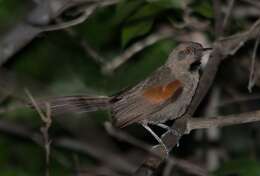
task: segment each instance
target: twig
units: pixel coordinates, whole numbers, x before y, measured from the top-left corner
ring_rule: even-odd
[[[255,74],[256,68],[255,62],[256,62],[257,49],[258,49],[260,38],[258,37],[256,41],[255,42],[255,43],[252,56],[250,71],[248,86],[248,89],[250,93],[252,92],[252,88],[253,88],[257,79],[257,74]]]
[[[235,2],[235,0],[230,0],[228,6],[226,14],[224,19],[223,23],[222,27],[223,25],[223,32],[227,26],[231,16],[232,12]]]
[[[248,6],[236,5],[234,8],[233,12],[233,16],[237,19],[245,18],[249,18],[253,17],[254,18],[258,18],[260,13],[258,8],[254,6]],[[225,8],[224,11],[226,11]]]
[[[251,0],[242,0],[250,4],[259,8],[260,8],[260,4],[259,1]]]
[[[117,69],[119,67],[126,62],[134,55],[142,50],[147,47],[150,46],[159,41],[173,36],[173,30],[169,28],[164,28],[155,33],[152,34],[144,39],[140,41],[135,43],[127,49],[121,54],[115,58],[110,62],[106,63],[102,69],[103,72],[106,73],[110,73]]]
[[[90,15],[92,15],[95,10],[100,7],[104,7],[110,5],[112,5],[118,2],[118,0],[108,0],[104,1],[93,1],[96,2],[92,5],[88,6],[86,6],[84,10],[80,9],[83,11],[82,15],[81,15],[77,18],[68,22],[64,22],[59,24],[52,25],[41,27],[42,32],[52,31],[59,30],[71,27],[82,23],[87,20]]]
[[[187,122],[187,129],[185,133],[187,134],[191,132],[190,131],[197,129],[202,129],[206,128],[219,127],[227,126],[240,124],[249,123],[260,121],[260,110],[256,111],[246,113],[236,114],[235,114],[224,116],[211,117],[203,118],[189,118]]]
[[[228,37],[222,38],[218,41],[217,42],[221,45],[224,47],[221,47],[221,53],[223,56],[234,55],[248,40],[257,38],[260,34],[259,32],[260,28],[260,18],[258,18],[258,19],[250,28],[250,29],[243,32],[238,33]]]
[[[105,60],[102,55],[98,53],[94,48],[90,46],[88,42],[84,39],[83,39],[72,29],[67,28],[66,30],[65,28],[65,30],[71,38],[72,38],[79,43],[79,44],[83,49],[86,54],[91,56],[92,58],[95,62],[95,63],[100,64],[104,64],[105,62]]]
[[[98,6],[95,5],[91,6],[87,8],[86,9],[83,13],[83,14],[79,16],[79,17],[68,22],[65,22],[57,24],[41,27],[40,26],[41,32],[43,32],[54,31],[63,29],[67,28],[83,23],[94,11],[97,7]]]
[[[52,122],[51,113],[51,109],[49,104],[47,102],[46,105],[46,114],[40,109],[35,100],[29,91],[26,89],[25,91],[31,102],[32,102],[33,106],[37,111],[41,118],[44,123],[44,126],[41,127],[41,131],[43,136],[44,142],[44,146],[46,154],[46,176],[49,176],[49,171],[50,155],[51,146],[50,148],[51,143],[51,140],[49,138],[49,132],[48,134],[49,129],[51,126]]]

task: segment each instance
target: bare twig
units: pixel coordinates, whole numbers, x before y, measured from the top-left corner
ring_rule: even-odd
[[[81,15],[77,18],[68,22],[65,22],[57,24],[41,27],[40,26],[41,32],[43,32],[54,31],[63,29],[67,28],[83,23],[94,11],[97,7],[98,6],[95,5],[91,6],[87,8],[86,9],[83,13],[82,15]]]
[[[240,124],[249,123],[260,121],[260,111],[258,110],[259,111],[255,111],[247,113],[235,114],[231,115],[214,117],[200,118],[189,118],[187,122],[187,129],[185,133],[187,134],[192,130],[199,129],[216,127],[220,127],[234,125]]]
[[[227,26],[231,16],[232,12],[235,2],[235,0],[231,0],[227,3],[229,3],[228,6],[227,10],[223,23],[223,32]]]
[[[84,39],[83,39],[72,29],[69,28],[65,29],[65,30],[71,38],[72,38],[79,43],[79,44],[86,54],[91,56],[91,57],[95,63],[100,64],[104,64],[105,62],[105,60],[102,55],[98,53],[94,48],[90,46],[88,42]]]
[[[257,79],[257,74],[255,74],[256,68],[255,62],[256,62],[257,49],[258,49],[260,38],[258,37],[255,43],[255,45],[253,51],[251,64],[250,71],[248,86],[248,89],[250,93],[252,92],[252,88],[253,88]]]
[[[51,126],[52,122],[51,113],[51,109],[49,104],[47,102],[46,105],[46,114],[40,109],[35,100],[29,91],[26,89],[25,91],[27,95],[32,103],[34,107],[37,111],[41,118],[44,123],[44,126],[41,127],[41,131],[43,136],[44,142],[44,146],[46,154],[46,176],[49,176],[49,168],[50,158],[50,154],[51,146],[50,148],[51,142],[51,140],[49,138],[49,132],[48,134],[49,129]]]
[[[259,8],[260,8],[260,2],[256,0],[242,0],[250,4]]]
[[[250,29],[243,32],[238,33],[228,37],[222,38],[217,42],[224,47],[221,47],[221,49],[222,55],[226,56],[230,55],[234,55],[248,40],[257,38],[260,34],[259,32],[260,28],[260,17],[250,28]]]
[[[150,46],[159,41],[173,36],[174,32],[173,33],[173,29],[169,28],[163,28],[157,32],[150,35],[146,38],[145,39],[135,43],[127,49],[121,54],[115,58],[110,62],[106,63],[102,69],[104,73],[110,73],[112,72],[123,64],[127,61],[134,55],[142,50],[147,47]]]
[[[95,1],[93,2],[97,2],[92,5],[88,6],[86,6],[84,10],[81,11],[83,11],[82,15],[81,15],[77,18],[68,22],[65,22],[53,25],[46,26],[40,27],[42,32],[52,31],[59,30],[71,27],[82,23],[87,20],[89,16],[93,14],[93,13],[97,8],[106,6],[111,5],[112,5],[118,2],[118,0],[107,0],[105,1]]]

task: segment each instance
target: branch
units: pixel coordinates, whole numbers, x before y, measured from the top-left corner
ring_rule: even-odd
[[[242,32],[236,34],[228,37],[222,38],[217,42],[221,45],[222,45],[221,51],[223,56],[233,55],[249,40],[254,39],[260,36],[260,17],[249,29],[249,30]]]
[[[105,6],[116,4],[119,0],[102,0],[98,1],[80,0],[54,0],[50,1],[42,1],[36,5],[36,7],[30,12],[28,14],[25,18],[5,34],[1,36],[0,43],[0,66],[6,62],[10,58],[27,45],[36,37],[42,32],[63,29],[83,22],[99,7],[107,7]],[[59,24],[49,26],[49,24],[57,18],[63,13],[67,10],[72,7],[82,6],[83,4],[87,4],[83,13],[80,17],[74,20],[67,22]]]
[[[46,113],[45,113],[40,109],[32,95],[29,91],[29,90],[26,89],[25,92],[30,100],[33,106],[36,110],[37,112],[44,124],[41,128],[41,130],[43,137],[44,145],[46,156],[46,176],[50,176],[49,169],[51,146],[51,141],[49,138],[49,128],[51,127],[52,121],[50,105],[47,102],[46,105]]]
[[[241,0],[248,3],[252,5],[258,7],[256,8],[260,8],[260,2],[257,0]]]
[[[198,118],[189,118],[187,122],[187,129],[185,133],[189,135],[190,131],[198,129],[202,129],[215,127],[219,127],[235,125],[239,124],[250,123],[260,121],[260,110],[256,110],[258,111],[249,112],[247,113],[235,114],[224,116],[212,117],[202,118],[204,117]]]

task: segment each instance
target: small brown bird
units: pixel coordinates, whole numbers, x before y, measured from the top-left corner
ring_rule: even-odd
[[[152,130],[148,125],[151,124],[159,126],[168,129],[170,128],[162,123],[168,120],[172,120],[180,117],[184,114],[192,99],[199,81],[199,74],[200,62],[204,52],[212,48],[204,48],[201,44],[193,42],[184,42],[178,46],[173,50],[165,64],[152,73],[148,78],[129,89],[123,91],[113,96],[91,96],[83,95],[59,97],[44,101],[50,104],[52,112],[57,114],[74,111],[80,113],[107,109],[111,110],[115,127],[125,127],[133,123],[139,123],[151,133],[156,138],[159,143],[163,144],[161,140]],[[43,105],[43,100],[40,104],[41,108]]]

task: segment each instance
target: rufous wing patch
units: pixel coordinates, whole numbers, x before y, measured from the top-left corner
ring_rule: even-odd
[[[143,95],[150,103],[154,104],[158,104],[163,102],[174,96],[175,93],[179,92],[180,89],[182,89],[182,85],[180,81],[179,80],[175,80],[165,85],[157,86],[149,88],[148,88],[144,91]]]

